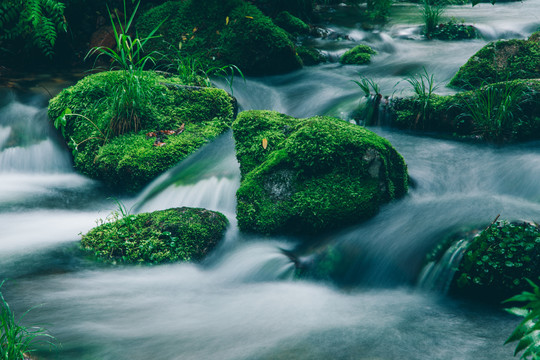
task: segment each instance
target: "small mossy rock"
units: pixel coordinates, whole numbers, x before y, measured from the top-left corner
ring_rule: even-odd
[[[206,1],[197,0],[173,1],[167,2],[150,10],[137,20],[137,29],[142,36],[147,35],[165,19],[167,19],[158,32],[163,36],[150,42],[150,48],[158,50],[163,53],[170,53],[170,49],[177,49],[181,43],[182,56],[191,56],[208,65],[218,67],[234,64],[245,73],[254,75],[282,73],[301,68],[301,60],[296,54],[294,45],[289,38],[289,34],[274,23],[256,7],[241,0],[229,0],[225,1],[211,0]]]
[[[381,204],[402,196],[406,193],[408,176],[404,160],[387,140],[364,128],[330,117],[314,117],[306,119],[298,119],[272,111],[247,111],[241,113],[233,125],[236,149],[242,176],[241,186],[237,192],[237,217],[240,230],[267,234],[290,233],[313,233],[342,227],[367,219],[377,212]]]
[[[113,115],[110,108],[111,100],[115,95],[113,88],[125,74],[120,71],[97,73],[86,77],[73,86],[64,90],[50,102],[48,112],[49,118],[53,121],[68,107],[73,113],[83,116],[68,116],[63,136],[73,152],[75,167],[82,173],[92,178],[103,181],[107,185],[121,191],[134,192],[139,190],[160,174],[172,167],[202,146],[218,136],[230,127],[234,118],[235,110],[234,99],[222,89],[184,86],[179,79],[172,77],[165,78],[153,72],[144,72],[140,77],[141,91],[145,91],[149,94],[140,110],[141,126],[139,130],[115,137],[108,136],[108,126]],[[146,133],[161,130],[176,130],[185,125],[184,131],[177,135],[170,135],[162,139],[165,146],[155,146],[156,137],[148,137]]]
[[[459,295],[478,298],[488,301],[497,303],[521,292],[527,290],[529,286],[525,279],[526,277],[536,282],[540,277],[540,229],[537,224],[525,222],[517,223],[510,223],[506,221],[497,221],[472,239],[466,250],[452,281],[451,292]]]
[[[311,48],[304,46],[297,47],[297,52],[298,56],[302,59],[303,65],[307,66],[311,66],[319,64],[327,61],[326,57],[322,53],[316,49]]]
[[[469,59],[466,64],[462,66],[450,82],[451,86],[467,89],[479,87],[486,84],[517,79],[536,79],[540,78],[540,43],[534,41],[524,40],[501,40],[487,44]]]
[[[223,214],[205,209],[182,207],[148,213],[122,216],[116,213],[112,220],[104,223],[92,229],[82,236],[81,243],[82,248],[104,262],[129,264],[142,263],[155,264],[180,261],[200,261],[221,241],[228,225],[228,220]]]
[[[286,31],[294,35],[307,35],[310,31],[310,27],[305,22],[286,11],[284,11],[275,16],[274,23]]]
[[[361,65],[369,63],[371,60],[371,56],[377,52],[370,47],[366,45],[359,45],[351,49],[346,52],[341,56],[340,61],[342,64],[346,64]]]
[[[478,30],[474,26],[455,22],[456,21],[452,20],[446,23],[442,23],[437,25],[434,30],[429,37],[433,39],[444,40],[463,40],[474,39],[478,37]]]

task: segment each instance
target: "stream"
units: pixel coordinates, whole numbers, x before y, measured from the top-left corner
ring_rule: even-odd
[[[44,348],[37,352],[39,359],[117,360],[180,359],[306,359],[419,360],[445,359],[511,360],[515,346],[503,343],[520,320],[494,308],[450,297],[440,291],[417,285],[426,254],[447,234],[463,228],[488,224],[499,214],[507,220],[526,219],[540,221],[540,145],[531,143],[502,147],[464,143],[433,136],[422,136],[380,127],[369,128],[389,140],[405,159],[414,184],[406,197],[383,206],[379,214],[367,222],[311,239],[240,234],[235,220],[235,193],[241,181],[230,131],[151,183],[144,191],[132,197],[119,196],[73,170],[69,153],[46,118],[47,98],[40,94],[0,88],[0,280],[7,279],[1,290],[18,316],[34,306],[22,322],[42,325],[55,337],[59,347],[50,353]],[[395,5],[390,23],[380,30],[363,31],[350,10],[340,8],[325,27],[350,37],[348,41],[312,40],[312,44],[334,59],[359,42],[366,43],[378,51],[368,66],[345,66],[333,62],[310,67],[285,75],[236,79],[232,90],[242,109],[272,109],[298,117],[328,114],[346,119],[363,94],[351,80],[366,76],[380,84],[383,95],[403,95],[412,93],[406,78],[426,69],[441,84],[436,93],[447,94],[455,91],[444,86],[466,60],[493,39],[525,38],[540,27],[540,0],[525,0],[521,3],[486,4],[448,7],[446,16],[464,20],[480,28],[483,38],[470,41],[424,41],[420,36],[418,8],[410,4]],[[231,224],[223,241],[201,265],[184,263],[143,267],[102,265],[88,260],[78,248],[79,237],[116,209],[115,197],[135,213],[181,206],[203,207],[225,213]],[[293,261],[282,251],[286,250],[305,260],[331,247],[347,255],[339,264],[339,279],[334,283],[295,278]],[[222,81],[216,85],[230,90]]]

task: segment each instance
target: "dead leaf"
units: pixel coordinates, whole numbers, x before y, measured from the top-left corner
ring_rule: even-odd
[[[229,23],[229,19],[230,20],[228,16],[226,18],[226,25],[230,24]]]
[[[268,140],[265,138],[263,138],[262,141],[262,145],[263,149],[267,150],[266,149],[268,145]]]

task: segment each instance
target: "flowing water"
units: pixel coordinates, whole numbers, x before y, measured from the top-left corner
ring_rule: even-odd
[[[367,222],[333,233],[308,239],[246,235],[239,232],[235,220],[235,192],[241,182],[230,132],[159,178],[136,197],[120,199],[134,211],[148,211],[178,206],[196,206],[224,212],[232,223],[223,242],[202,264],[177,264],[149,267],[112,267],[89,262],[78,249],[79,234],[93,227],[97,218],[105,218],[115,207],[111,195],[98,184],[73,172],[69,155],[46,120],[46,99],[3,90],[0,96],[0,279],[10,279],[1,290],[18,314],[38,304],[23,321],[45,325],[61,345],[55,353],[40,353],[42,359],[440,359],[511,359],[513,348],[502,344],[518,321],[498,310],[444,296],[449,270],[442,268],[430,279],[424,277],[423,285],[440,291],[436,292],[417,286],[425,256],[441,238],[458,229],[490,223],[495,218],[539,220],[540,208],[540,147],[535,143],[500,148],[403,133],[381,128],[372,129],[389,140],[404,157],[415,185],[406,197],[384,206],[379,214]],[[371,65],[358,67],[327,63],[285,75],[235,81],[234,93],[243,109],[271,109],[301,117],[325,113],[345,118],[362,96],[352,80],[364,74],[380,84],[383,94],[410,92],[405,79],[425,68],[444,84],[467,59],[490,40],[500,38],[525,38],[540,25],[540,0],[526,0],[522,3],[451,7],[447,14],[474,23],[482,32],[484,39],[454,42],[420,40],[416,6],[396,5],[391,23],[381,30],[363,31],[353,15],[342,9],[333,14],[330,30],[349,35],[350,41],[315,40],[313,44],[334,58],[358,42],[371,44],[378,52]],[[337,266],[339,277],[335,284],[295,279],[290,252],[303,261],[331,247],[347,254]],[[438,93],[449,93],[453,90],[440,86]]]

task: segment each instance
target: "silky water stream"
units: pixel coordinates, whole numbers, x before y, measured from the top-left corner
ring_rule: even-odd
[[[46,119],[46,100],[36,95],[25,95],[5,90],[0,96],[0,279],[9,279],[1,291],[18,314],[38,304],[27,316],[24,322],[45,325],[60,345],[56,351],[38,353],[42,359],[378,359],[511,359],[513,348],[502,344],[518,321],[499,310],[452,298],[416,285],[426,255],[443,235],[466,226],[490,223],[498,214],[507,219],[540,219],[540,147],[535,143],[500,148],[408,134],[381,128],[371,129],[388,139],[404,157],[415,185],[406,197],[383,207],[378,215],[366,222],[319,238],[303,239],[246,235],[239,232],[235,220],[235,192],[241,182],[230,132],[159,178],[135,198],[120,198],[132,211],[148,211],[178,206],[196,206],[224,212],[232,223],[223,242],[202,264],[177,264],[149,267],[118,267],[98,265],[87,260],[78,250],[79,233],[90,229],[98,218],[104,218],[116,207],[106,189],[72,170],[68,151],[59,142]],[[356,106],[360,92],[350,80],[357,78],[359,70],[379,83],[385,94],[408,92],[405,78],[425,68],[444,84],[470,56],[492,38],[525,37],[540,25],[540,0],[529,0],[519,3],[449,8],[450,15],[476,21],[486,39],[463,42],[420,41],[417,24],[408,21],[415,8],[409,4],[396,6],[393,22],[381,31],[362,31],[350,16],[336,17],[330,28],[352,38],[338,43],[319,39],[314,44],[334,57],[361,40],[379,51],[369,66],[357,67],[328,63],[286,75],[235,81],[234,93],[243,109],[271,109],[302,117],[325,113],[343,117]],[[347,255],[339,265],[337,283],[294,279],[294,262],[283,252],[293,253],[302,260],[333,246]],[[440,93],[453,91],[441,86]]]

